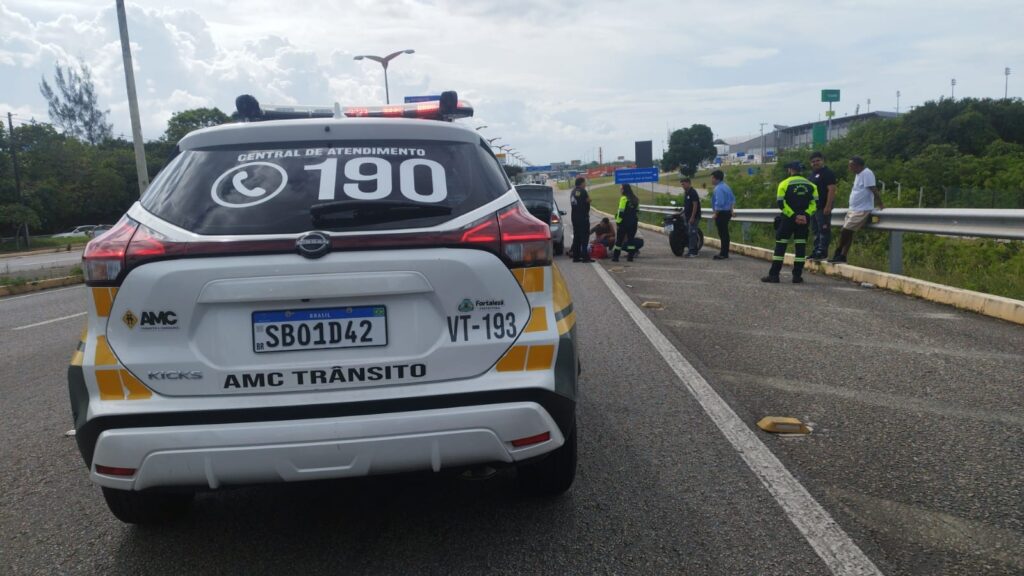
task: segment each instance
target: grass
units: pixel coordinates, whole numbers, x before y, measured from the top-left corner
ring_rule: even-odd
[[[29,247],[19,249],[17,245],[13,240],[0,242],[0,253],[13,253],[23,251],[31,251],[50,248],[65,248],[69,250],[73,247],[86,244],[90,239],[86,237],[62,238],[50,238],[38,237],[36,238],[31,238],[31,243]]]

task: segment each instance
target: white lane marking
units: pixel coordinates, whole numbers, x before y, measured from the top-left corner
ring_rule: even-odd
[[[86,315],[87,311],[78,313],[53,319],[18,327],[12,329],[12,331],[17,331],[35,327],[49,324],[61,321]]]
[[[82,288],[83,286],[79,285],[66,288],[43,290],[30,294],[0,299],[0,304],[20,299],[52,294],[65,291]]]
[[[731,408],[618,285],[612,277],[596,262],[593,267],[612,293],[683,384],[779,504],[785,513],[832,572],[838,576],[855,575],[881,575],[882,573],[778,459],[744,423]]]

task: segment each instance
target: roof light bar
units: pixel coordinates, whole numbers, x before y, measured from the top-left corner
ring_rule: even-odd
[[[398,105],[341,107],[336,103],[334,107],[320,106],[278,105],[261,106],[257,100],[249,94],[240,96],[235,100],[238,117],[244,121],[285,120],[316,118],[364,117],[371,118],[412,118],[450,121],[455,119],[472,117],[474,113],[472,105],[468,102],[459,100],[456,91],[443,92],[439,101],[435,101]]]
[[[343,107],[343,114],[348,117],[391,118],[412,118],[442,120],[448,121],[460,118],[472,117],[474,112],[472,105],[468,102],[456,99],[453,106],[446,106],[442,101],[435,101],[397,105],[391,105],[371,107]]]

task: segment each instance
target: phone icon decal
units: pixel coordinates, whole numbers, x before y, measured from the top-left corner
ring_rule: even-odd
[[[288,179],[286,171],[279,165],[268,162],[252,162],[236,166],[222,173],[215,181],[211,189],[211,197],[217,204],[229,208],[244,208],[261,204],[270,200],[280,193],[286,186]],[[269,193],[268,189],[279,179],[280,183]]]

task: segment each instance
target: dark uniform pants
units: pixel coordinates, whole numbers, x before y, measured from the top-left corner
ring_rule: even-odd
[[[793,277],[801,277],[806,258],[806,247],[808,235],[808,224],[797,224],[794,217],[783,217],[776,231],[776,241],[772,265],[768,275],[778,277],[783,265],[787,245],[791,240],[795,245],[795,253]]]
[[[589,217],[583,218],[573,218],[572,222],[573,230],[573,241],[570,249],[570,253],[574,259],[588,259],[587,247],[590,233],[590,228]]]
[[[812,252],[813,255],[827,256],[831,239],[830,220],[830,216],[826,216],[823,210],[818,210],[813,216],[813,221],[815,224],[815,231],[814,246]]]
[[[638,226],[638,222],[631,222],[625,221],[618,224],[614,252],[618,253],[625,249],[631,256],[635,250],[633,240],[636,234]]]

